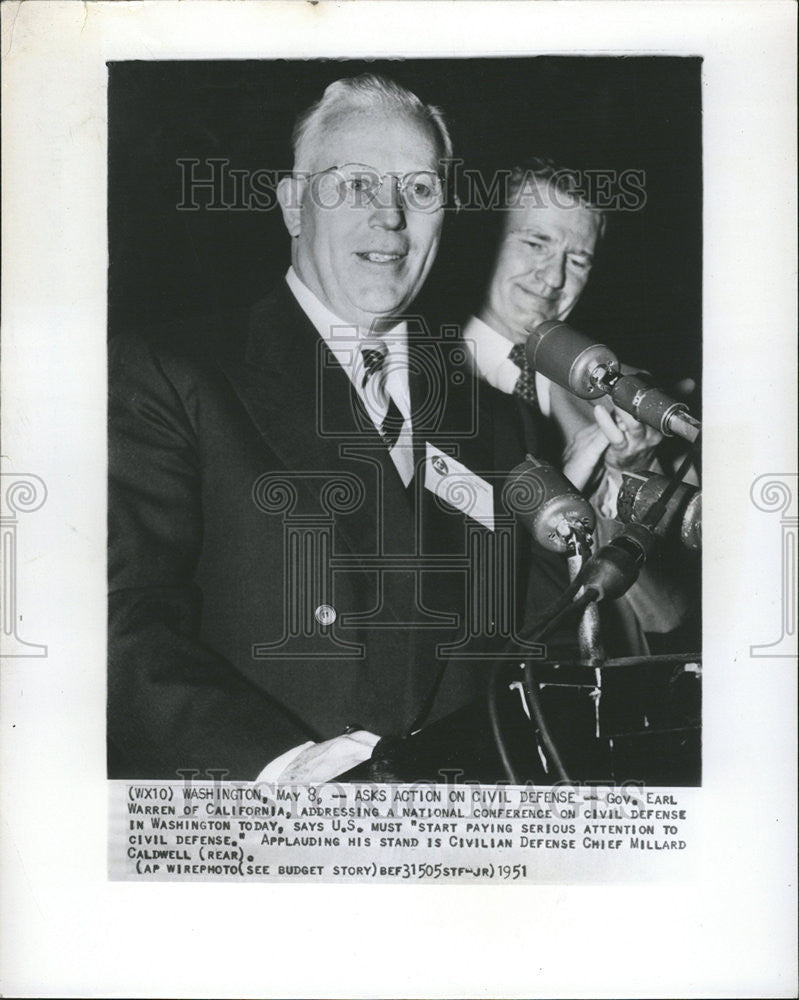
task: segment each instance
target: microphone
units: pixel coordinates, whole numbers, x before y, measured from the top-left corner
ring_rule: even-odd
[[[586,591],[591,590],[595,591],[597,602],[608,599],[613,600],[623,595],[637,579],[643,565],[651,551],[655,537],[649,528],[641,524],[631,523],[622,532],[601,548],[588,559],[576,578]]]
[[[702,495],[698,487],[682,481],[676,487],[661,516],[652,529],[656,537],[679,532],[681,541],[688,549],[699,550],[702,544]],[[648,513],[665,492],[669,484],[668,477],[650,471],[638,472],[623,472],[622,484],[617,497],[617,519],[626,524],[649,523]]]
[[[552,466],[527,455],[526,459],[511,471],[503,489],[503,502],[543,548],[560,553],[568,552],[572,534],[590,536],[596,525],[594,508],[559,471]],[[635,581],[655,541],[652,531],[643,524],[629,523],[622,532],[588,558],[578,573],[574,583],[595,592],[597,601],[614,599],[624,594]]]
[[[596,525],[595,513],[591,505],[568,479],[552,465],[538,460],[528,454],[525,460],[510,471],[503,488],[503,502],[542,547],[554,552],[563,553],[569,551],[569,537],[573,531],[585,536],[591,535]]]
[[[604,344],[598,343],[561,321],[551,320],[538,325],[531,333],[525,346],[526,358],[531,367],[580,398],[590,400],[608,394],[618,407],[666,436],[678,436],[692,443],[697,439],[701,430],[701,423],[690,415],[685,404],[674,400],[666,393],[648,383],[641,373],[626,375],[621,372],[617,355]]]

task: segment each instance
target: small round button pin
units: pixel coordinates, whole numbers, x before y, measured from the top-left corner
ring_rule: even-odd
[[[321,604],[315,611],[315,617],[318,623],[324,626],[330,625],[336,620],[337,614],[334,608],[327,604]]]
[[[432,465],[436,472],[443,476],[447,474],[448,468],[443,458],[437,456],[432,459]]]

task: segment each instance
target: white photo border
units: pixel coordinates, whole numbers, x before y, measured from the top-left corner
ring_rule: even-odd
[[[795,5],[789,2],[565,2],[561,3],[251,2],[43,3],[2,4],[3,104],[3,472],[39,476],[48,496],[21,533],[18,602],[27,640],[47,646],[47,655],[2,659],[2,990],[6,995],[109,996],[791,996],[795,990],[795,657],[750,655],[751,647],[775,639],[783,612],[780,517],[757,507],[750,491],[758,476],[795,473],[796,356]],[[495,887],[338,885],[137,885],[107,881],[105,747],[106,61],[125,59],[506,55],[694,55],[703,56],[704,242],[704,738],[701,875],[681,885]]]

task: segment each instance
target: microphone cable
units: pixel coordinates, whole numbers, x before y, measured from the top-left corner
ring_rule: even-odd
[[[587,568],[594,568],[598,565],[592,557],[560,596],[534,624],[519,637],[526,643],[538,642],[548,634],[570,613],[582,610],[589,602],[604,597],[604,587],[589,586],[575,601],[574,596],[586,582]],[[560,780],[566,782],[570,781],[561,756],[547,723],[538,693],[534,675],[534,664],[527,662],[523,665],[525,693],[543,745]],[[653,539],[652,531],[664,514],[668,503],[678,487],[694,458],[694,450],[698,451],[700,438],[697,438],[658,499],[647,512],[639,527],[649,540]],[[501,730],[497,702],[497,689],[501,663],[497,661],[490,676],[488,694],[488,710],[495,743],[507,777],[514,784],[519,784],[518,774],[512,763],[505,738]],[[516,643],[510,639],[504,647],[505,652]]]
[[[583,584],[575,579],[533,624],[522,631],[518,637],[511,636],[506,639],[499,651],[489,688],[489,710],[492,710],[491,696],[494,686],[494,679],[502,658],[522,643],[535,643],[564,619],[572,610],[581,608],[572,599]],[[414,719],[405,732],[405,739],[421,729],[431,711],[448,666],[446,662],[441,665],[428,693]],[[540,635],[541,630],[546,630]]]
[[[525,637],[525,641],[534,642],[544,638],[569,614],[580,611],[597,596],[597,591],[590,587],[574,602],[570,597],[582,585],[573,581],[561,596]],[[524,663],[525,689],[532,714],[542,741],[560,781],[569,783],[570,779],[546,720],[534,681],[532,664]],[[488,687],[488,709],[494,740],[507,777],[511,784],[522,784],[511,760],[507,742],[502,732],[497,706],[497,690],[502,663],[498,659],[493,668]]]
[[[545,615],[533,626],[529,635],[524,635],[525,641],[531,642],[539,640],[554,629],[572,610],[582,610],[590,601],[600,599],[605,596],[601,589],[590,584],[577,600],[572,600],[573,595],[585,584],[587,563]],[[569,777],[560,754],[548,726],[538,692],[534,674],[534,664],[526,661],[523,666],[525,692],[542,741],[560,781],[569,782]],[[697,437],[656,503],[649,509],[641,524],[650,538],[653,530],[665,512],[667,505],[677,489],[694,458],[694,450],[698,453],[700,437]],[[514,783],[518,783],[516,772],[511,763],[506,742],[500,730],[496,701],[496,686],[499,664],[496,665],[489,694],[489,709],[495,741],[507,775]]]
[[[666,511],[666,507],[682,481],[684,476],[695,459],[699,461],[701,434],[688,450],[682,462],[672,476],[662,494],[649,509],[641,522],[642,526],[654,530]]]

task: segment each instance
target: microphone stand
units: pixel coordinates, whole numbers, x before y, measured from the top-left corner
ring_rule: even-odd
[[[531,636],[536,640],[544,638],[571,609],[575,602],[580,601],[578,628],[579,660],[565,661],[561,659],[522,663],[527,701],[524,712],[535,726],[539,757],[543,753],[561,781],[570,781],[557,745],[560,735],[551,733],[538,693],[547,686],[580,688],[594,702],[595,740],[600,741],[609,736],[609,747],[614,753],[615,727],[622,738],[629,732],[628,717],[615,718],[613,700],[616,682],[604,693],[612,697],[600,719],[600,702],[603,694],[602,671],[606,668],[627,668],[650,665],[687,664],[697,664],[701,659],[694,654],[630,657],[607,660],[602,637],[598,601],[619,599],[632,586],[654,543],[654,529],[687,468],[690,452],[654,504],[638,520],[627,524],[623,531],[593,553],[594,512],[590,505],[555,468],[530,456],[510,474],[503,496],[507,506],[543,548],[566,555],[570,584],[552,608],[532,627]],[[498,661],[489,689],[489,711],[494,739],[509,781],[519,784],[497,710]],[[687,737],[675,748],[668,747],[668,767],[677,769],[678,780],[695,781],[698,770],[698,748]],[[555,673],[561,665],[594,671],[594,684],[570,683]],[[644,713],[640,735],[697,730],[697,726],[678,715],[673,729],[651,728]],[[619,757],[621,769],[632,767],[637,778],[642,766],[660,777],[664,773],[645,754],[641,762],[626,761],[623,748]],[[588,759],[582,764],[579,757],[568,767],[588,768],[594,778],[595,765]],[[547,679],[542,681],[535,677],[541,667],[547,667]],[[612,778],[617,778],[616,763],[612,764]],[[550,767],[544,762],[544,769],[549,775]]]
[[[581,613],[578,626],[578,640],[581,660],[591,664],[596,664],[594,671],[596,684],[589,696],[594,700],[595,711],[595,737],[600,738],[600,718],[599,713],[602,683],[600,666],[606,660],[601,635],[599,606],[596,600],[591,600],[586,604]],[[592,540],[573,525],[569,525],[566,537],[567,551],[567,563],[570,582],[574,581],[592,553]],[[574,597],[579,598],[585,590],[581,588]]]

